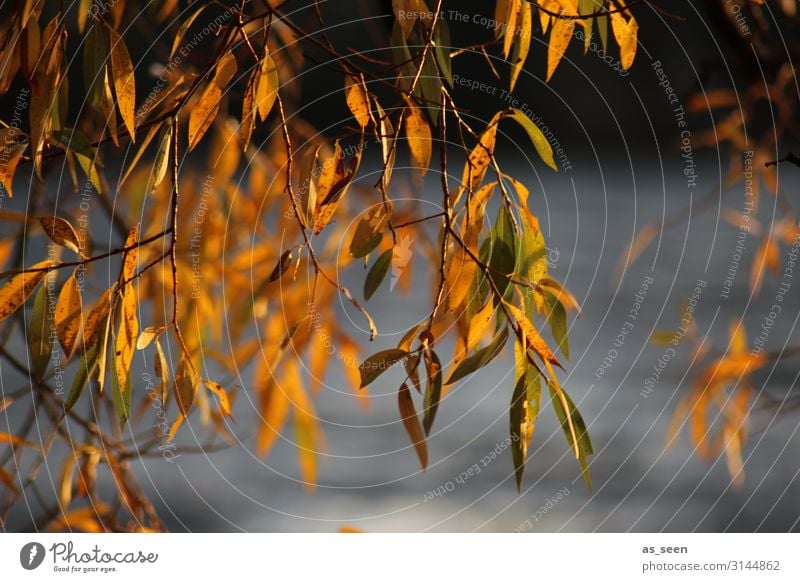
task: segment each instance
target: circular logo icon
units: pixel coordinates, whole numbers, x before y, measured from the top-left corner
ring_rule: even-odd
[[[23,568],[27,570],[33,570],[40,566],[45,557],[45,549],[43,545],[37,542],[30,542],[23,546],[20,552],[20,562]]]

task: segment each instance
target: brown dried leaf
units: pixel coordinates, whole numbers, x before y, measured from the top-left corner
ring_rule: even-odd
[[[398,392],[398,404],[400,415],[407,433],[414,446],[423,470],[427,469],[428,459],[428,454],[425,436],[422,426],[417,415],[410,391],[404,382]]]
[[[62,218],[53,216],[41,216],[39,221],[48,237],[55,243],[68,249],[74,252],[83,258],[87,258],[82,249],[83,246],[75,230],[69,222]]]

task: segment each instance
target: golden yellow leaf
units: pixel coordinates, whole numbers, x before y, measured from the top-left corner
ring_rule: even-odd
[[[119,140],[117,128],[117,119],[114,110],[114,102],[112,94],[111,85],[109,74],[110,67],[104,67],[103,80],[103,85],[100,102],[100,108],[104,117],[107,121],[108,127],[108,131],[115,145],[119,147]]]
[[[82,249],[87,245],[81,243],[75,230],[70,223],[63,219],[56,216],[43,216],[38,219],[45,233],[54,243],[70,250],[83,258],[87,258]]]
[[[15,142],[10,129],[0,129],[0,160],[4,160],[0,165],[0,183],[8,194],[9,199],[13,197],[12,185],[17,166],[28,146],[27,139],[19,143]]]
[[[494,20],[495,25],[494,30],[495,38],[499,38],[504,35],[507,28],[507,24],[506,20],[508,13],[508,7],[512,0],[497,0],[495,4]]]
[[[228,52],[221,58],[217,64],[215,71],[214,81],[223,92],[233,79],[238,69],[238,65],[235,57],[232,52]]]
[[[232,412],[230,400],[224,388],[218,383],[208,380],[203,380],[204,385],[213,393],[214,393],[218,400],[220,409],[225,416],[232,417]]]
[[[308,351],[308,369],[312,391],[316,393],[322,388],[325,374],[330,358],[335,352],[336,347],[333,345],[329,331],[326,327],[321,324],[318,328],[316,325],[312,328]]]
[[[129,383],[130,370],[138,334],[137,299],[132,280],[136,270],[138,255],[138,225],[131,229],[125,244],[125,248],[131,248],[123,254],[122,276],[124,281],[130,281],[121,288],[120,323],[115,342],[115,362],[117,386],[120,393],[121,401],[120,413],[123,418],[127,418],[128,408],[125,404],[130,403],[130,394],[126,392],[130,388]]]
[[[450,288],[447,297],[448,307],[455,312],[466,300],[473,281],[478,270],[478,266],[464,249],[458,245],[449,264],[447,272],[447,281]],[[484,186],[471,196],[467,209],[468,213],[464,217],[462,227],[464,242],[476,257],[479,251],[478,244],[481,227],[483,226],[485,206],[492,195],[495,187],[494,182]]]
[[[154,372],[161,382],[159,393],[161,397],[162,404],[166,402],[169,383],[169,370],[165,354],[161,345],[160,339],[157,336],[154,341],[156,348],[156,354],[157,356],[154,362]]]
[[[240,132],[240,137],[243,151],[247,151],[254,127],[255,117],[257,110],[255,107],[255,95],[260,75],[260,67],[256,67],[249,78],[243,97]]]
[[[74,477],[77,460],[75,452],[72,452],[67,454],[60,473],[59,498],[59,502],[63,510],[72,502]]]
[[[490,297],[482,308],[475,315],[470,321],[467,340],[467,351],[473,349],[480,341],[485,334],[494,315],[495,309],[493,299]]]
[[[108,288],[97,301],[89,313],[84,324],[84,328],[83,341],[85,346],[91,346],[98,339],[98,335],[104,326],[104,323],[109,313],[110,307],[112,288]]]
[[[135,79],[133,67],[128,50],[122,37],[113,29],[109,29],[111,46],[111,61],[114,89],[116,96],[118,108],[124,124],[130,135],[131,141],[135,141]]]
[[[136,346],[136,350],[144,350],[164,331],[164,327],[155,326],[151,326],[141,330],[137,339]]]
[[[638,25],[635,19],[631,15],[627,20],[621,12],[611,14],[611,23],[614,36],[620,48],[620,61],[624,70],[629,69],[633,63],[636,53],[638,43],[637,39]]]
[[[130,281],[134,278],[138,262],[138,240],[139,226],[137,225],[130,230],[125,243],[124,248],[129,249],[123,255],[122,278],[123,283]]]
[[[194,374],[185,358],[181,358],[176,371],[174,380],[176,401],[181,414],[184,418],[188,416],[195,399],[197,391],[197,383]]]
[[[262,122],[266,120],[277,98],[279,83],[277,68],[271,56],[267,52],[265,47],[265,53],[261,61],[260,72],[255,92],[255,103],[258,114]]]
[[[509,0],[507,7],[507,11],[505,19],[505,31],[503,49],[503,55],[504,59],[508,59],[517,28],[517,24],[522,8],[523,0]]]
[[[570,310],[574,309],[580,312],[581,307],[574,295],[568,290],[558,281],[548,276],[543,276],[538,282],[534,280],[534,283],[538,283],[539,288],[546,290],[554,296],[563,306],[566,310]]]
[[[532,6],[527,2],[523,2],[519,16],[519,32],[518,39],[515,45],[515,49],[512,54],[510,86],[510,91],[513,91],[518,78],[526,61],[530,48],[532,33]]]
[[[134,172],[138,166],[138,164],[148,149],[151,142],[158,132],[159,130],[159,125],[154,125],[149,128],[143,139],[140,139],[138,148],[136,153],[127,165],[128,166],[119,183],[120,190]],[[171,127],[171,123],[168,122],[164,124],[167,127]]]
[[[553,12],[559,12],[562,7],[558,1],[559,0],[540,0],[539,3],[541,7]],[[555,20],[548,13],[540,9],[539,13],[541,29],[543,34],[547,32],[551,20]]]
[[[313,406],[309,397],[304,389],[297,359],[290,359],[284,365],[284,373],[279,387],[286,392],[293,408],[298,452],[298,458],[301,478],[306,489],[311,490],[316,486],[317,466],[317,451],[320,439],[320,431]]]
[[[458,194],[453,201],[453,204],[457,203],[464,190],[475,191],[479,186],[483,180],[494,153],[496,142],[497,125],[504,112],[497,112],[493,117],[479,139],[479,143],[472,150],[464,167],[461,183],[462,187]]]
[[[59,295],[55,311],[55,323],[58,338],[66,358],[70,357],[75,346],[82,322],[82,299],[76,270],[65,283]]]
[[[20,308],[31,295],[39,283],[48,272],[44,269],[53,265],[52,261],[46,260],[32,266],[31,269],[42,269],[42,270],[22,272],[11,277],[0,289],[0,322]]]
[[[426,174],[430,164],[432,153],[432,142],[431,131],[427,121],[421,109],[415,106],[411,100],[407,99],[406,104],[405,129],[412,162],[414,166],[418,168],[423,176]]]
[[[189,146],[190,150],[194,149],[206,132],[217,115],[219,108],[219,102],[222,96],[222,92],[216,84],[211,80],[201,95],[198,101],[190,112],[188,132]]]
[[[237,70],[237,62],[232,53],[228,53],[220,59],[216,67],[214,78],[208,84],[190,112],[188,134],[190,151],[195,148],[210,127],[217,115],[223,94]]]
[[[524,337],[519,340],[524,342],[526,349],[532,349],[544,362],[553,364],[562,367],[555,355],[549,347],[536,328],[530,321],[522,310],[509,303],[505,304],[511,315],[518,325]]]
[[[314,205],[313,228],[315,235],[319,234],[331,220],[340,202],[348,190],[351,182],[359,167],[363,150],[359,150],[356,154],[351,167],[345,168],[343,161],[344,156],[340,146],[337,141],[333,155],[322,163],[322,167],[315,185],[312,177],[309,177],[308,190],[314,194],[309,196],[308,204],[311,204],[311,198],[315,199]]]
[[[264,386],[259,390],[261,405],[261,421],[256,440],[256,452],[261,456],[266,456],[269,452],[277,439],[288,415],[289,407],[289,401],[283,388],[277,385],[271,376],[264,380]]]
[[[169,164],[172,140],[172,124],[165,122],[152,170],[152,187],[156,188],[166,176]]]
[[[396,147],[394,147],[395,137],[395,130],[388,113],[386,113],[377,100],[375,100],[376,110],[378,115],[383,158],[383,171],[382,180],[384,189],[388,190],[394,165],[396,154]]]
[[[100,323],[98,332],[102,334],[99,336],[97,368],[97,381],[99,393],[103,393],[106,377],[106,369],[108,353],[109,340],[111,336],[111,329],[112,319],[109,312]]]
[[[562,59],[572,37],[575,24],[575,20],[557,18],[551,27],[548,50],[547,69],[546,81],[550,80],[557,67]]]
[[[94,492],[97,476],[97,466],[100,460],[100,453],[94,446],[89,446],[84,449],[83,459],[79,466],[79,477],[76,484],[76,497],[86,497]]]
[[[737,320],[731,323],[729,335],[730,335],[730,348],[729,353],[733,356],[747,356],[747,341],[744,326],[740,320]]]
[[[344,375],[347,380],[361,407],[366,410],[370,408],[370,401],[367,388],[360,388],[361,378],[359,367],[361,356],[358,344],[350,338],[340,334],[338,341],[339,351],[342,357],[340,358]]]
[[[345,92],[346,102],[351,112],[361,128],[363,129],[369,124],[370,118],[368,94],[360,79],[350,76],[345,76]]]

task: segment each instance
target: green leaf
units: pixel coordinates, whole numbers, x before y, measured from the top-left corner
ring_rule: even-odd
[[[516,245],[514,227],[511,215],[505,206],[501,206],[492,232],[491,245],[491,253],[489,259],[489,265],[492,269],[490,275],[499,292],[505,297],[510,283],[509,279],[503,275],[513,275],[516,264]]]
[[[525,377],[521,376],[517,382],[513,392],[509,413],[510,431],[512,458],[514,466],[516,483],[518,492],[521,490],[521,486],[524,470],[527,449],[525,441],[524,427],[526,416],[525,410],[527,402],[525,383]]]
[[[539,155],[543,161],[555,171],[558,171],[553,156],[552,148],[549,142],[542,132],[528,116],[520,110],[511,108],[505,116],[515,121],[525,130]]]
[[[528,447],[532,439],[540,408],[541,398],[541,378],[539,372],[532,366],[528,365],[527,359],[520,349],[518,363],[523,371],[517,379],[509,410],[510,430],[510,436],[512,443],[512,457],[514,464],[517,489],[520,491]]]
[[[65,148],[70,150],[77,154],[88,157],[90,159],[94,159],[95,153],[91,143],[85,135],[76,129],[66,128],[65,129],[55,130],[51,134],[54,139]]]
[[[595,19],[603,51],[607,51],[608,39],[608,24],[609,16],[600,16]],[[607,2],[603,0],[602,5],[606,8]],[[596,3],[600,4],[600,0],[596,0]]]
[[[78,369],[74,378],[73,383],[65,404],[65,411],[67,412],[72,409],[79,399],[88,383],[89,379],[98,365],[98,358],[100,347],[100,342],[96,342],[86,351],[82,355]]]
[[[449,26],[445,20],[440,19],[437,28],[434,40],[435,44],[435,52],[436,60],[441,74],[447,82],[450,87],[453,87],[453,77],[450,51],[451,47],[451,40]]]
[[[429,53],[422,67],[422,72],[414,90],[414,96],[420,101],[427,104],[426,110],[431,121],[434,126],[438,125],[439,107],[442,85],[439,69],[442,65],[437,66],[438,58],[435,51]],[[419,58],[413,58],[409,46],[414,46],[416,53],[425,43],[416,28],[408,38],[408,45],[397,20],[395,20],[391,37],[391,43],[393,50],[393,57],[396,64],[400,65],[400,81],[406,90],[409,89],[420,65]],[[441,73],[446,74],[444,69]]]
[[[88,101],[95,110],[101,111],[103,98],[106,62],[110,61],[107,48],[108,42],[104,34],[103,25],[91,23],[86,33],[83,54],[83,77],[84,89]]]
[[[361,382],[360,388],[364,388],[399,361],[403,360],[409,356],[408,352],[401,349],[393,348],[381,351],[369,357],[359,367]]]
[[[568,443],[571,449],[573,447],[572,438],[568,418],[570,419],[575,430],[578,447],[578,458],[582,471],[583,477],[588,489],[591,491],[592,487],[591,478],[589,470],[587,456],[594,453],[589,435],[584,421],[569,395],[564,391],[562,391],[567,404],[568,410],[565,411],[557,391],[553,386],[551,382],[547,382],[553,407],[564,432]]]
[[[368,273],[364,285],[364,296],[366,300],[369,300],[380,286],[389,270],[393,254],[393,249],[388,249],[381,254]]]
[[[430,359],[426,359],[426,367],[428,375],[427,385],[424,398],[424,408],[423,427],[426,435],[428,436],[436,415],[441,397],[442,385],[441,363],[436,353],[432,350],[430,353]]]
[[[102,192],[102,188],[98,172],[96,168],[98,164],[95,150],[91,143],[85,135],[76,129],[66,128],[67,129],[54,130],[51,135],[63,148],[75,154],[81,167],[97,192]]]
[[[421,383],[419,373],[419,366],[421,359],[421,354],[417,353],[410,356],[404,360],[404,367],[409,379],[418,393],[421,393]]]
[[[546,243],[542,234],[538,229],[534,232],[532,225],[526,220],[521,221],[522,238],[520,252],[518,258],[517,272],[524,276],[529,281],[535,284],[539,282],[548,272]]]
[[[560,351],[569,359],[569,348],[567,312],[561,302],[552,294],[546,291],[543,293],[546,303],[547,320],[554,338]]]
[[[580,14],[591,14],[597,11],[602,6],[598,6],[597,0],[578,0],[577,13]],[[586,39],[585,41],[587,45],[591,42],[592,28],[590,25],[583,29]],[[590,24],[591,20],[589,20]]]
[[[170,53],[170,58],[171,60],[178,48],[181,44],[183,39],[191,25],[200,14],[209,4],[207,3],[201,3],[198,9],[182,22],[173,40],[173,44]]]
[[[42,381],[51,357],[52,345],[50,332],[55,329],[53,316],[54,310],[49,308],[51,300],[46,277],[44,282],[40,287],[35,297],[31,320],[28,331],[28,343],[32,364],[31,369],[35,379]]]
[[[288,269],[292,260],[292,252],[291,249],[284,251],[272,271],[268,279],[270,283],[275,281],[282,277]]]
[[[504,328],[489,345],[476,351],[474,354],[464,359],[451,374],[446,383],[449,385],[484,367],[488,364],[496,357],[503,347],[508,337],[508,329]]]
[[[184,418],[188,417],[191,411],[197,393],[198,379],[195,375],[191,367],[187,362],[186,358],[182,358],[178,365],[174,379],[174,393],[176,402],[180,411]]]
[[[380,208],[362,218],[358,224],[349,248],[351,255],[356,258],[361,258],[367,255],[378,247],[383,237],[382,229],[385,223],[386,216]]]
[[[169,163],[172,139],[172,123],[165,123],[161,130],[161,136],[159,142],[158,150],[153,164],[152,175],[152,188],[157,187],[166,175]]]
[[[121,390],[118,373],[111,373],[112,383],[112,393],[114,408],[122,425],[126,424],[130,417],[131,403],[131,374],[127,374],[126,379],[126,385],[123,391]]]
[[[394,22],[390,40],[392,48],[392,54],[395,64],[400,66],[400,71],[404,74],[400,78],[404,85],[410,86],[411,81],[416,71],[412,62],[412,56],[407,44],[401,27],[397,20]]]

